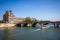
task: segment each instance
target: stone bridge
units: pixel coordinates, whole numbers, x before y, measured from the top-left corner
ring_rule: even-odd
[[[55,28],[58,28],[60,24],[60,21],[50,22],[52,21],[44,21],[40,22],[24,22],[20,23],[20,22],[15,25],[20,27],[23,26],[23,27],[30,26],[35,27],[37,25],[35,24],[44,25],[48,25],[49,23],[53,24]]]

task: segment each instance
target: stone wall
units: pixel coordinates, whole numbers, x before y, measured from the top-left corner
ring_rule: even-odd
[[[0,28],[5,27],[15,27],[16,24],[5,23],[1,23],[0,26]]]
[[[23,22],[24,18],[16,18],[10,10],[7,10],[3,16],[3,22],[6,23],[14,23]]]

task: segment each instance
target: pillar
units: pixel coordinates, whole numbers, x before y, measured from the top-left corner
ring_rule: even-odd
[[[59,25],[56,23],[54,24],[54,28],[58,28]]]
[[[23,27],[23,24],[21,24],[21,27]]]

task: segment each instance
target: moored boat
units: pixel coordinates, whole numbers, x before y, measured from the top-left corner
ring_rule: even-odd
[[[44,25],[43,24],[42,29],[48,28],[48,25]]]

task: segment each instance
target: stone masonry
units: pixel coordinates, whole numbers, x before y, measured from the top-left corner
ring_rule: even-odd
[[[3,16],[3,22],[6,23],[14,23],[23,22],[24,18],[16,18],[10,10],[7,10]]]

